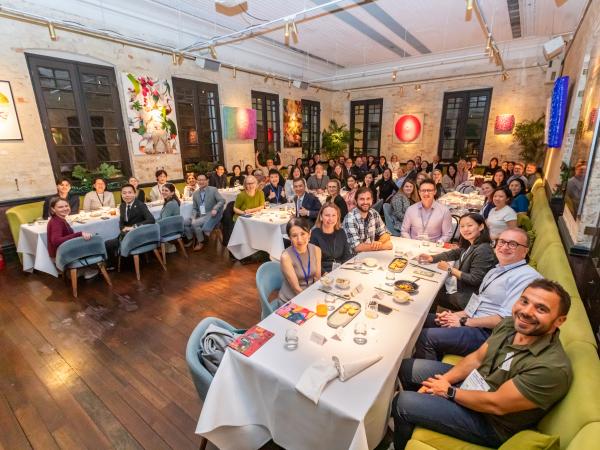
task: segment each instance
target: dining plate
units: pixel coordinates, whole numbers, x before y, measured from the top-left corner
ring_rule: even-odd
[[[397,280],[394,284],[395,288],[397,289],[408,293],[411,294],[418,291],[418,287],[417,283],[407,280]]]

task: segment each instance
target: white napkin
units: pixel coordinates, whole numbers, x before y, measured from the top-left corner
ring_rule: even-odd
[[[372,355],[356,361],[348,362],[341,362],[337,356],[333,356],[332,360],[320,359],[314,364],[305,370],[295,387],[298,391],[317,404],[323,390],[328,383],[337,377],[343,382],[348,380],[354,376],[382,359],[382,355]]]

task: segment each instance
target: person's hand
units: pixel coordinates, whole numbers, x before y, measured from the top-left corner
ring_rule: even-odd
[[[447,271],[450,266],[448,262],[446,261],[440,261],[437,265],[438,268],[444,271]]]
[[[309,211],[305,208],[303,206],[300,210],[299,214],[302,216],[307,216],[309,215]]]
[[[91,239],[93,235],[90,233],[86,232],[82,232],[82,236],[84,240],[89,240]]]
[[[276,196],[274,192],[272,190],[269,195],[269,198],[270,200],[275,198]]]
[[[443,323],[445,316],[449,315],[447,314],[452,314],[448,311],[443,311],[439,313],[436,313],[436,317],[435,320],[434,320],[436,324],[441,326],[442,322]]]
[[[446,328],[455,327],[460,327],[460,317],[457,315],[453,313],[449,313],[442,319],[440,321],[442,327],[448,327]]]
[[[132,230],[134,228],[130,226],[126,226],[121,230],[124,232],[128,232]]]
[[[422,253],[418,255],[418,261],[421,263],[430,263],[433,261],[433,257],[430,255]]]
[[[381,249],[382,245],[382,243],[378,241],[375,241],[371,243],[371,246],[372,250],[377,251]]]
[[[213,209],[212,211],[211,209],[211,216],[214,217],[217,215],[217,211]]]
[[[427,379],[422,384],[427,388],[425,392],[440,397],[447,398],[447,393],[448,389],[451,385],[442,375],[436,374],[435,376]]]

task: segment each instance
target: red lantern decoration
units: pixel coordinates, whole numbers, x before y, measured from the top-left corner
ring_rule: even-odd
[[[510,114],[503,114],[496,116],[494,129],[496,134],[505,134],[512,133],[515,123],[515,119],[514,115]]]
[[[396,123],[395,128],[395,134],[398,139],[402,142],[412,142],[416,140],[420,135],[422,129],[422,125],[420,121],[416,116],[411,114],[407,114],[400,117]]]

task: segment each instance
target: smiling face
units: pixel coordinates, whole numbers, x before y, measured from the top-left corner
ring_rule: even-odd
[[[310,237],[310,233],[305,230],[299,226],[292,226],[289,231],[289,237],[292,244],[296,249],[304,251],[308,244]]]
[[[134,201],[135,197],[135,190],[132,188],[128,186],[124,187],[123,187],[121,191],[121,195],[125,203],[130,203]]]
[[[354,177],[348,177],[346,181],[347,185],[350,191],[356,188],[356,181]]]
[[[65,200],[60,199],[62,200],[57,201],[54,206],[55,207],[51,208],[51,213],[56,216],[64,219],[66,217],[70,214],[70,207],[69,203]]]
[[[189,174],[186,179],[186,182],[188,186],[195,186],[196,184],[196,179],[194,175],[193,174]]]
[[[165,184],[167,181],[167,175],[163,173],[162,173],[157,176],[157,180],[158,184]]]
[[[207,175],[201,174],[197,176],[197,183],[200,189],[203,189],[207,187],[208,185],[208,180],[206,176]]]
[[[484,228],[484,224],[479,224],[469,216],[464,216],[466,217],[461,218],[459,226],[460,228],[460,232],[463,238],[472,243],[480,236]]]
[[[320,164],[315,167],[315,174],[317,177],[318,178],[322,178],[323,176],[324,170],[323,168]]]
[[[527,239],[524,233],[518,229],[507,229],[501,233],[496,243],[495,249],[495,253],[499,263],[503,266],[516,263],[525,259],[528,252]]]
[[[405,182],[402,188],[402,190],[406,195],[406,196],[410,198],[410,197],[413,193],[415,189],[415,185],[411,182]]]
[[[373,202],[372,195],[370,191],[369,191],[361,193],[356,200],[358,209],[364,213],[367,213],[371,207]]]
[[[275,173],[273,173],[269,175],[269,180],[272,186],[277,186],[279,182],[279,175]]]
[[[94,183],[94,188],[97,193],[101,194],[106,190],[106,186],[105,182],[101,179],[96,179]]]
[[[513,180],[508,186],[514,198],[515,197],[521,192],[521,187],[520,183],[515,180]]]
[[[498,186],[502,184],[504,180],[504,172],[500,171],[496,171],[498,172],[495,172],[493,177],[493,181],[495,181]]]
[[[130,177],[128,181],[128,183],[132,185],[137,189],[138,185],[139,185],[139,181],[134,177]]]
[[[169,189],[165,186],[164,185],[161,189],[161,193],[164,200],[166,201],[170,199],[173,195]]]
[[[336,209],[332,207],[325,207],[321,212],[321,222],[324,228],[331,229],[337,224],[338,220],[338,213]]]
[[[365,186],[369,186],[372,184],[373,180],[373,176],[371,173],[367,173],[364,178],[364,180]]]
[[[437,169],[433,171],[432,176],[433,179],[436,183],[440,183],[442,179],[443,176],[441,171],[438,169]]]
[[[435,193],[435,186],[428,182],[424,182],[419,187],[419,193],[421,200],[422,204],[426,206],[430,206],[433,202]]]
[[[537,287],[527,287],[513,306],[512,310],[512,314],[514,321],[514,328],[519,333],[528,336],[541,336],[553,333],[566,319],[567,315],[561,315],[560,308],[560,297],[554,292]]]
[[[513,174],[515,175],[522,176],[524,170],[523,165],[519,164],[515,164],[513,168]]]
[[[495,206],[499,209],[500,209],[507,205],[508,200],[508,196],[506,194],[503,190],[499,190],[493,193],[493,202]]]
[[[339,191],[337,183],[330,181],[327,185],[327,192],[330,196],[334,197],[338,195]]]
[[[68,194],[71,188],[71,186],[69,182],[65,180],[64,180],[57,185],[57,193],[58,193],[60,197],[65,198]]]
[[[303,180],[295,180],[293,183],[293,188],[295,195],[299,198],[303,196],[305,192],[305,184]]]
[[[481,186],[480,191],[481,189],[481,194],[485,196],[488,200],[490,197],[490,196],[494,189],[489,183],[485,183]]]

